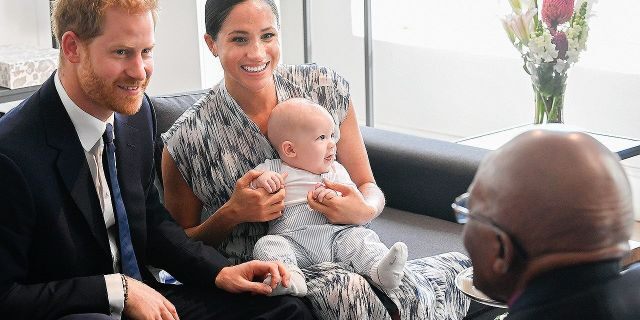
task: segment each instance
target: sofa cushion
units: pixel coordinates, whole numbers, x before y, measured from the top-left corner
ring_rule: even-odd
[[[166,132],[182,113],[200,99],[209,90],[198,90],[200,91],[195,91],[176,94],[155,96],[151,97],[151,101],[156,111],[157,130],[159,135]]]
[[[416,259],[453,251],[466,253],[461,237],[463,226],[459,224],[432,217],[388,207],[383,210],[380,216],[371,222],[369,227],[377,233],[383,243],[389,247],[399,241],[405,242],[408,246],[409,259]]]
[[[430,139],[368,127],[360,127],[376,182],[384,192],[389,207],[426,215],[449,221],[455,221],[450,205],[457,196],[466,191],[473,178],[481,160],[488,152],[487,150],[439,140]]]

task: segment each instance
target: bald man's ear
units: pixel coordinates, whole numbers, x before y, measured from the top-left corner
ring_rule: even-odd
[[[496,230],[496,241],[498,245],[495,259],[493,265],[493,269],[495,273],[500,274],[505,274],[510,270],[513,265],[515,257],[514,245],[513,244],[510,237],[505,234],[504,232]]]
[[[290,158],[292,158],[296,156],[295,147],[293,143],[293,142],[287,140],[287,141],[282,142],[281,147],[284,156]]]
[[[61,48],[61,52],[65,60],[66,60],[72,63],[79,63],[81,60],[80,51],[84,48],[81,48],[83,45],[80,40],[77,36],[73,31],[67,31],[62,35],[62,39],[60,44]]]

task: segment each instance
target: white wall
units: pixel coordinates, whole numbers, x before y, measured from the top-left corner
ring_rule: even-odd
[[[49,2],[46,0],[0,0],[0,45],[16,44],[34,46],[40,48],[52,48],[52,39],[50,35],[49,14]]]
[[[281,29],[280,38],[283,45],[283,49],[281,53],[281,62],[289,64],[300,64],[304,63],[304,38],[303,13],[302,15],[303,6],[301,0],[284,0],[281,5],[280,16]],[[292,44],[287,46],[286,44]]]
[[[160,2],[160,8],[156,32],[156,46],[154,50],[154,73],[147,92],[153,95],[195,90],[210,87],[221,79],[222,71],[219,63],[209,52],[203,39],[204,33],[204,6],[205,0],[165,0]]]

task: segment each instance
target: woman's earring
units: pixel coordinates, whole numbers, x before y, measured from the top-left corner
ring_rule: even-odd
[[[218,56],[218,54],[217,53],[213,53],[213,56],[217,58]]]

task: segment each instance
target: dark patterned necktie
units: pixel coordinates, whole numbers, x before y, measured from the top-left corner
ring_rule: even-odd
[[[113,130],[112,124],[107,124],[105,132],[103,135],[105,146],[110,186],[119,233],[119,242],[121,262],[122,272],[126,275],[139,280],[142,279],[138,266],[132,243],[128,220],[118,181],[115,163],[115,148]]]

